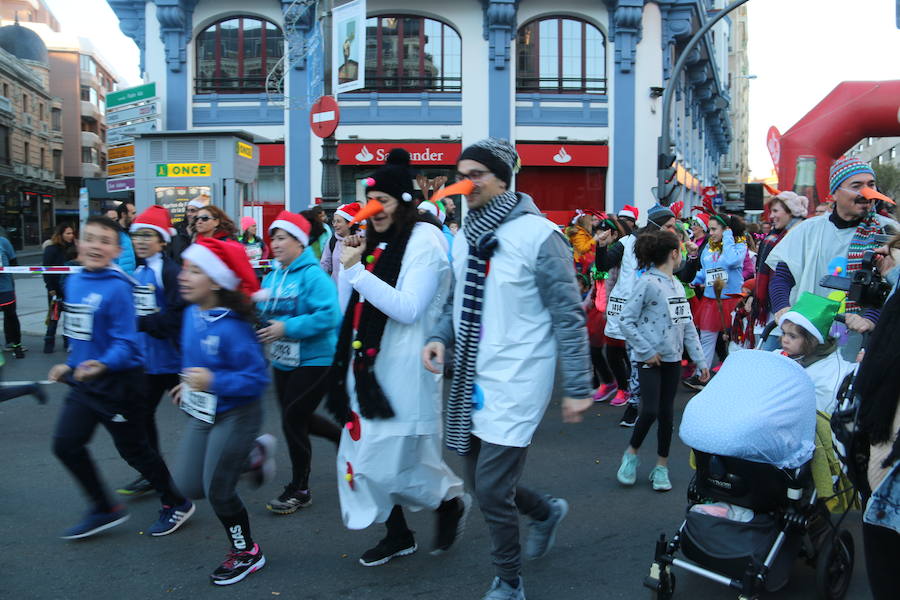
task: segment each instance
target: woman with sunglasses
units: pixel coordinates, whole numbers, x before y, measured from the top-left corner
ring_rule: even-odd
[[[198,238],[203,237],[211,237],[217,239],[224,240],[228,239],[233,240],[237,240],[237,230],[235,224],[227,214],[221,209],[215,206],[206,206],[199,210],[194,221],[194,226]]]

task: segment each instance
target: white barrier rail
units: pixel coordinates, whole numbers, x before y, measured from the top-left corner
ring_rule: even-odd
[[[84,268],[80,266],[0,266],[0,273],[16,275],[27,274],[69,274],[81,271]],[[271,268],[274,261],[270,260],[251,261],[252,268],[258,268],[262,269]]]

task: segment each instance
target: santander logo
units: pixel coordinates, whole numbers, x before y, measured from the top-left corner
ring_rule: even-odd
[[[356,160],[363,162],[370,162],[376,157],[370,153],[366,146],[362,146],[364,147],[355,156]]]
[[[563,164],[570,162],[572,160],[572,156],[566,152],[565,147],[560,147],[559,152],[553,156],[553,160],[558,163]]]

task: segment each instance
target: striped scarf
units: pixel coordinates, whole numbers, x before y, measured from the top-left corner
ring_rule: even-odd
[[[463,231],[469,247],[462,301],[461,316],[457,338],[454,375],[446,412],[445,437],[447,446],[461,455],[468,455],[471,449],[471,419],[478,343],[480,336],[483,298],[488,262],[498,246],[495,231],[519,202],[515,193],[508,191],[493,198],[487,205],[469,212],[464,221]]]
[[[851,241],[847,257],[847,271],[846,276],[852,278],[854,272],[859,270],[861,267],[863,256],[866,251],[875,249],[878,245],[874,237],[878,232],[880,227],[874,213],[870,213],[867,217],[863,219],[857,227],[853,237]],[[857,303],[847,300],[846,305],[846,313],[859,313],[862,309]]]

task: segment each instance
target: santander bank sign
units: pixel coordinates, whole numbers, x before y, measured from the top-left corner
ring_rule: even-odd
[[[370,165],[374,166],[384,164],[389,152],[394,148],[402,147],[410,153],[412,164],[427,165],[454,165],[462,150],[461,143],[417,143],[389,142],[341,143],[338,147],[338,153],[339,163],[343,165]]]

